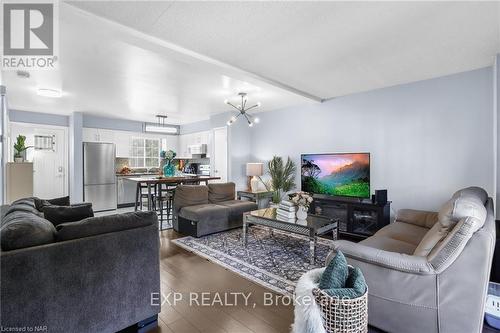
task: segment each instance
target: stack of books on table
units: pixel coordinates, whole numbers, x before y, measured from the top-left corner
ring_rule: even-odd
[[[292,202],[284,200],[279,204],[279,206],[276,212],[276,219],[280,221],[289,222],[295,222],[296,218],[296,210],[295,206]]]

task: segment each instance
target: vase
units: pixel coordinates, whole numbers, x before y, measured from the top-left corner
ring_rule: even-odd
[[[165,164],[163,168],[163,173],[165,177],[173,177],[175,174],[175,166],[169,162]]]
[[[307,213],[307,208],[304,206],[299,206],[297,210],[296,215],[297,219],[301,220],[305,220],[306,219],[308,214]]]

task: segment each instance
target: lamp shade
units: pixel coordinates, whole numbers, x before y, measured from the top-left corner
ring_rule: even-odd
[[[246,166],[246,172],[247,176],[259,176],[263,175],[263,163],[247,163]]]

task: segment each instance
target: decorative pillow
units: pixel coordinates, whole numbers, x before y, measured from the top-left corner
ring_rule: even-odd
[[[62,223],[79,221],[89,217],[93,217],[94,215],[91,203],[83,203],[70,206],[65,206],[49,205],[43,207],[43,213],[45,218],[51,222],[56,226]]]
[[[12,202],[10,206],[22,203],[20,204],[25,204],[32,205],[34,208],[35,204],[35,197],[30,197],[28,198],[24,198],[18,199]]]
[[[349,271],[347,262],[342,252],[338,251],[335,257],[331,260],[329,264],[326,268],[321,277],[319,284],[319,288],[321,289],[344,288],[349,275]]]
[[[34,200],[35,206],[37,210],[42,211],[44,206],[54,205],[59,206],[70,206],[70,199],[71,198],[68,196],[57,198],[45,200],[44,199],[34,198]]]
[[[352,299],[360,297],[364,295],[366,291],[366,283],[363,275],[360,269],[351,267],[349,270],[349,275],[344,288],[333,288],[324,290],[329,296],[338,298],[343,299],[345,298]]]
[[[22,211],[30,213],[37,215],[41,215],[39,211],[34,207],[34,204],[32,205],[28,203],[24,202],[20,202],[20,203],[13,204],[8,207],[6,211],[4,216],[6,216],[16,211]]]
[[[107,233],[142,227],[158,224],[157,214],[154,212],[132,212],[128,213],[88,218],[80,221],[60,224],[57,227],[57,240],[62,241],[92,236]]]
[[[55,235],[56,231],[54,225],[48,221],[36,215],[27,212],[17,211],[9,215],[7,223],[5,222],[0,231],[0,241],[2,251],[6,251],[29,247],[51,243],[55,241]]]

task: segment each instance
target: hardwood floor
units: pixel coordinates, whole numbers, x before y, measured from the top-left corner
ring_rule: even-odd
[[[165,303],[159,316],[157,332],[166,333],[194,333],[198,332],[215,333],[223,332],[234,333],[261,333],[290,332],[290,326],[293,321],[293,306],[281,304],[273,306],[265,306],[265,295],[278,295],[231,272],[218,265],[212,263],[173,244],[171,240],[180,237],[174,230],[167,230],[160,233],[161,244],[160,257],[161,286],[163,295],[168,296],[169,302]],[[217,295],[223,298],[228,297],[227,305],[219,305]],[[183,299],[174,303],[174,294],[168,293],[181,293],[176,296]],[[196,303],[195,295],[191,296],[191,291],[198,294],[198,305]],[[216,303],[212,306],[202,306],[204,301],[209,304]],[[206,298],[202,299],[202,293],[207,293]],[[231,293],[245,293],[236,295]],[[246,304],[245,297],[249,297]]]
[[[171,240],[182,236],[172,230],[160,231],[161,246],[160,253],[160,269],[162,293],[166,296],[173,292],[182,294],[183,299],[174,304],[172,293],[169,297],[170,304],[164,304],[158,319],[158,328],[151,332],[164,333],[263,333],[290,332],[290,326],[293,321],[293,306],[280,304],[275,306],[264,306],[264,298],[265,294],[279,295],[267,289],[251,282],[224,268],[174,245]],[[240,293],[251,294],[246,305],[243,297],[237,297],[239,304],[235,305],[234,297],[229,299],[231,305],[223,306],[216,304],[212,306],[202,306],[201,297],[202,292],[210,293],[212,300],[216,293],[222,296],[226,293]],[[191,292],[198,293],[200,306],[194,302],[190,305],[189,296]],[[369,333],[384,333],[374,328],[369,328]],[[493,329],[484,327],[483,332],[500,332]]]

